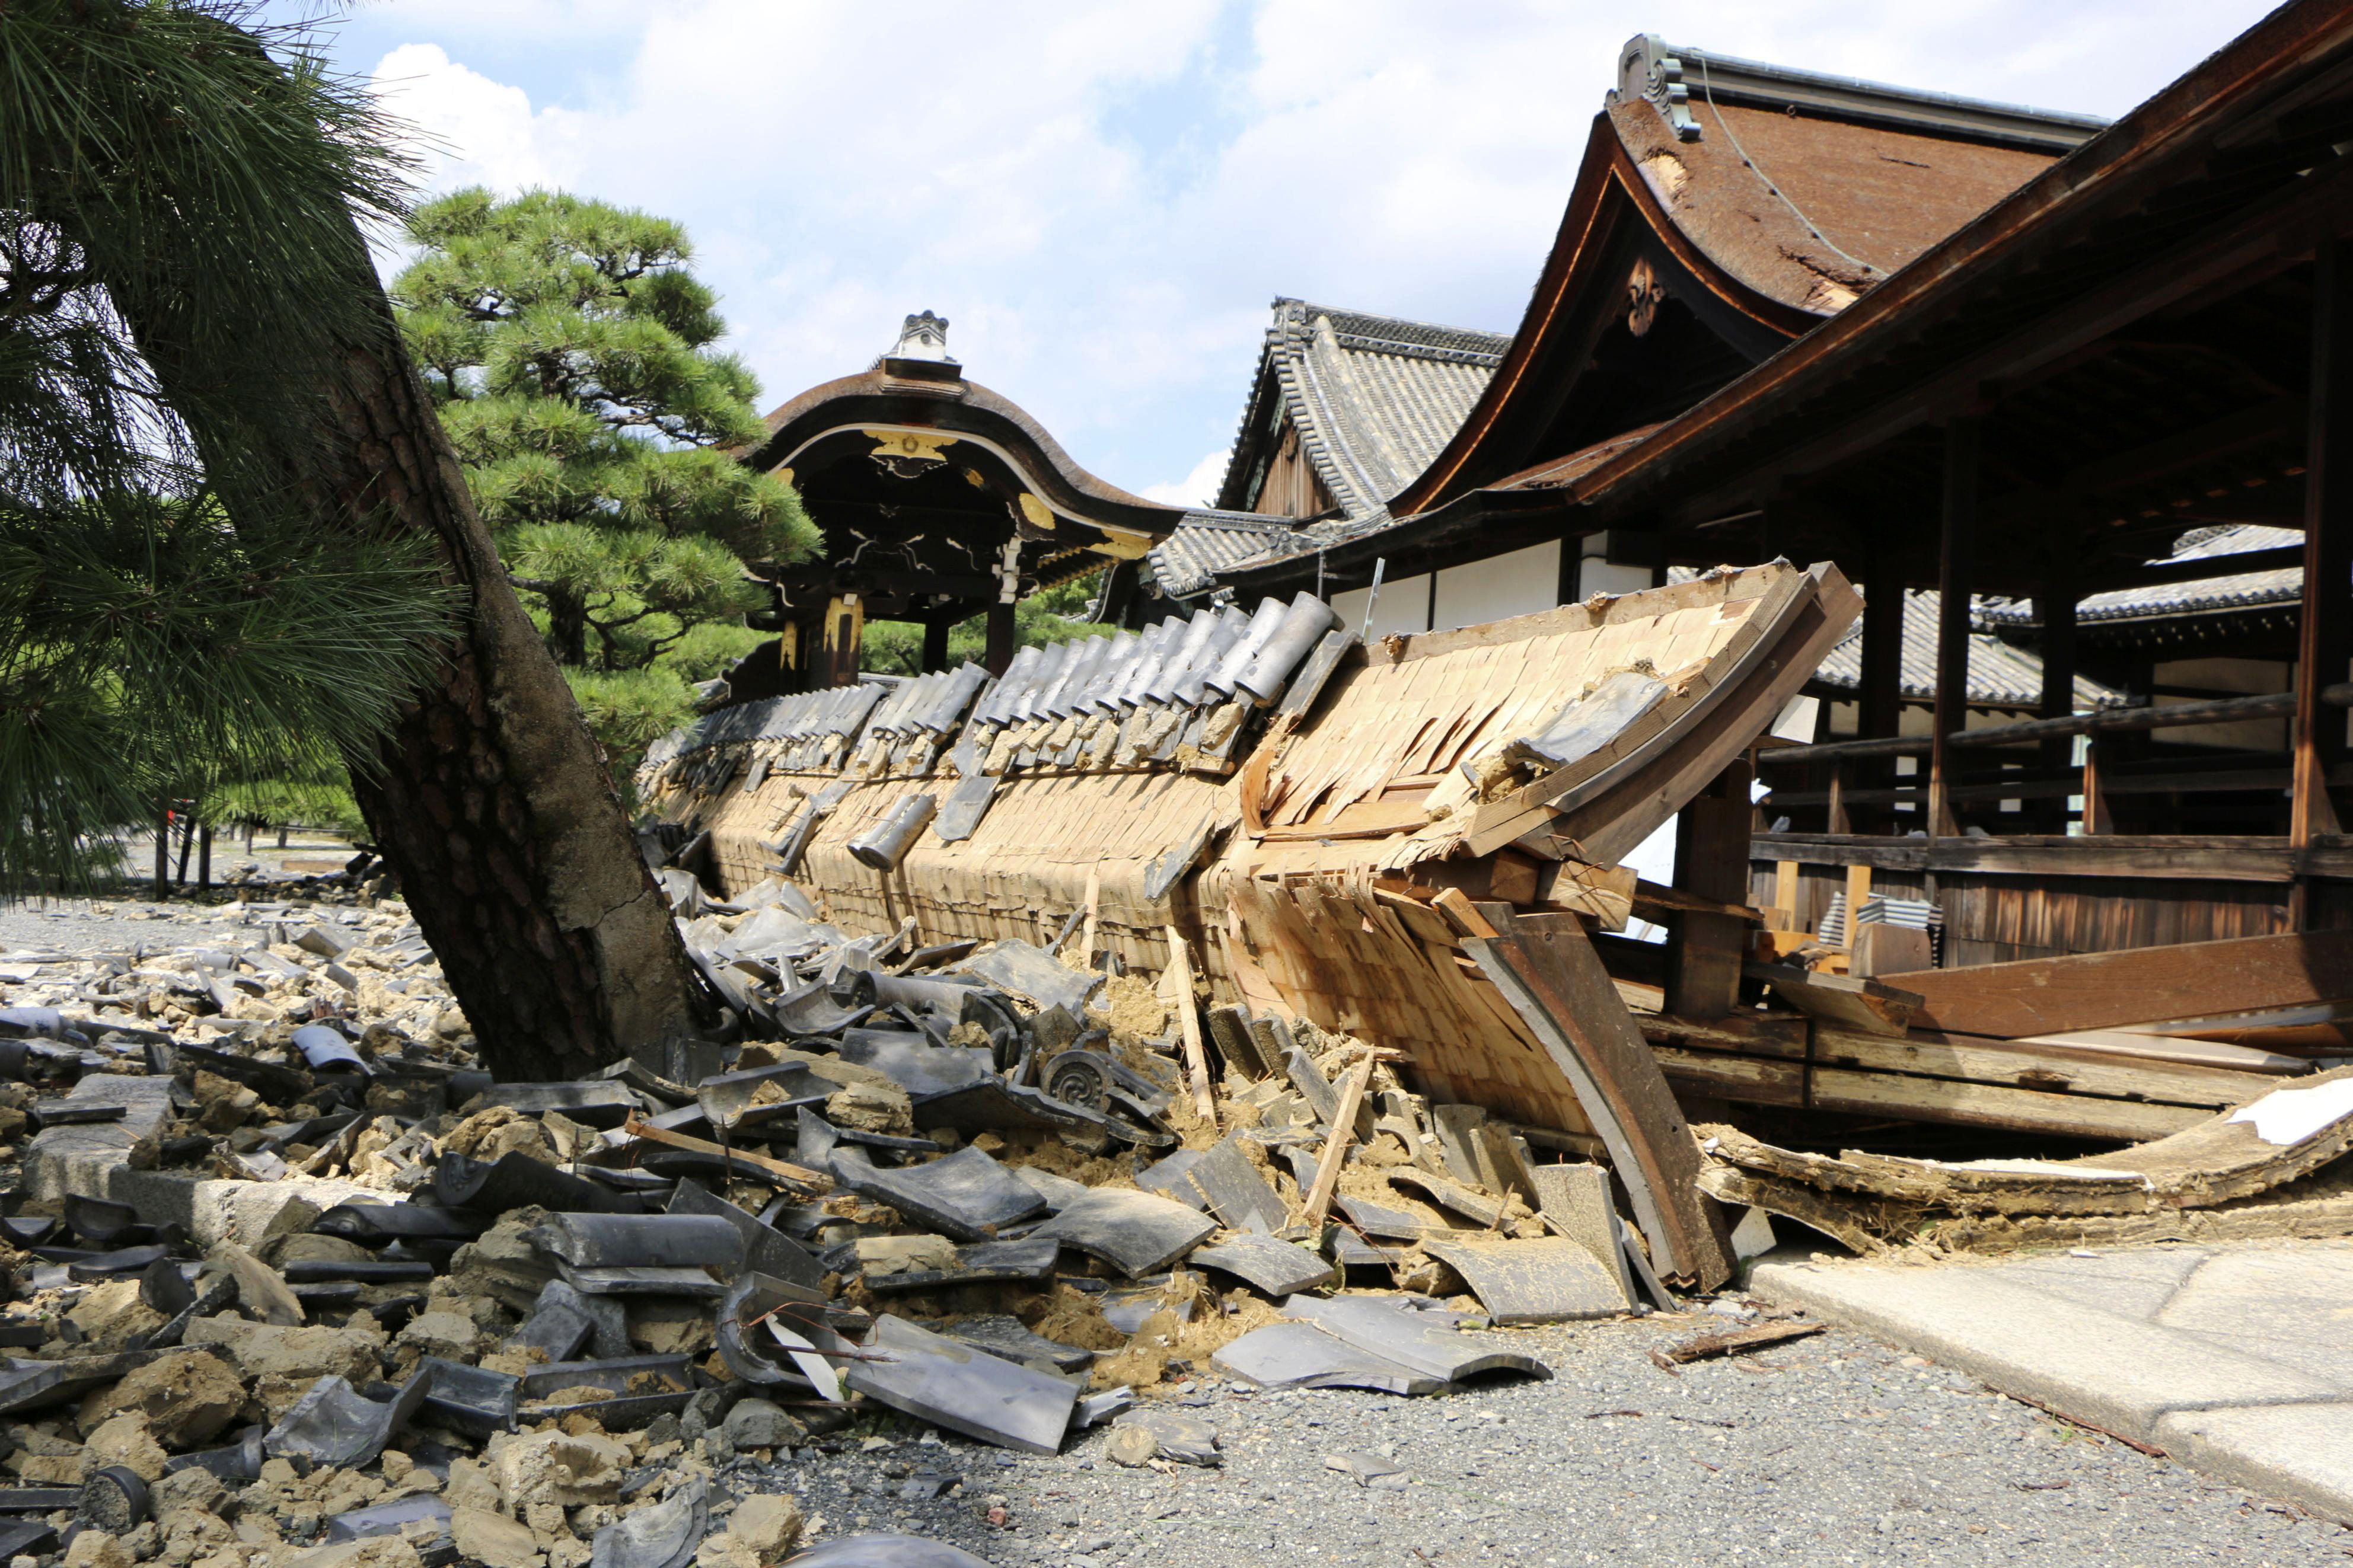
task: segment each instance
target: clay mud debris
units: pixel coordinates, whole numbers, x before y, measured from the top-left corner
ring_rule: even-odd
[[[1405,1088],[1392,1053],[1309,1023],[1222,1007],[1217,1032],[1266,1037],[1269,1058],[1218,1058],[1210,1118],[1190,1095],[1182,1013],[1204,1000],[1074,964],[1023,942],[921,945],[911,932],[851,938],[782,880],[732,902],[698,893],[679,911],[692,943],[765,1023],[740,1038],[566,1084],[497,1084],[397,902],[361,910],[282,901],[227,910],[237,937],[119,953],[11,952],[0,1087],[9,1368],[0,1375],[0,1512],[17,1555],[244,1568],[249,1560],[480,1562],[500,1568],[677,1568],[698,1559],[759,1568],[806,1544],[789,1497],[735,1493],[739,1458],[774,1461],[902,1420],[1018,1451],[1053,1454],[1085,1429],[1119,1423],[1114,1453],[1136,1463],[1214,1463],[1214,1434],[1163,1401],[1207,1378],[1267,1388],[1338,1384],[1421,1396],[1486,1376],[1543,1376],[1442,1253],[1445,1237],[1532,1260],[1511,1282],[1514,1321],[1642,1310],[1604,1176],[1542,1206],[1461,1163],[1466,1123]],[[1584,1262],[1547,1314],[1543,1260],[1566,1245]],[[1309,1224],[1307,1205],[1328,1165],[1330,1218]],[[1324,1310],[1357,1300],[1382,1310],[1343,1321]]]

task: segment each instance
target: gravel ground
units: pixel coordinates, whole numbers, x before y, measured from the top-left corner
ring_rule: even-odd
[[[201,900],[187,891],[162,904],[138,897],[37,899],[0,906],[0,952],[39,950],[77,953],[130,951],[140,943],[163,949],[251,934],[245,910],[229,893],[216,889]],[[237,841],[225,839],[216,847],[216,875],[221,876],[248,858],[275,875],[291,860],[301,871],[339,868],[353,852],[344,842],[307,836],[281,851],[265,842],[248,858]],[[296,892],[290,885],[269,888],[266,897],[281,900]],[[140,857],[153,852],[140,844],[129,855],[135,872]]]
[[[875,1429],[892,1444],[861,1453],[862,1428],[827,1440],[841,1451],[729,1476],[737,1490],[792,1490],[826,1536],[891,1529],[950,1540],[994,1563],[1195,1568],[1283,1563],[1606,1564],[2063,1563],[2074,1568],[2204,1563],[2301,1565],[2353,1558],[2353,1531],[2219,1484],[1992,1393],[1964,1375],[1840,1331],[1742,1358],[1662,1372],[1646,1352],[1724,1320],[1667,1318],[1514,1332],[1556,1369],[1554,1381],[1500,1381],[1454,1397],[1404,1399],[1347,1390],[1250,1394],[1219,1384],[1192,1413],[1218,1426],[1227,1461],[1222,1468],[1124,1469],[1103,1458],[1100,1431],[1050,1459],[1015,1456],[896,1421]],[[1326,1466],[1326,1456],[1348,1452],[1387,1456],[1406,1473],[1368,1489]],[[934,1502],[902,1500],[900,1490],[927,1472],[961,1476],[962,1486]],[[987,1522],[992,1503],[1007,1510],[1003,1528]]]
[[[1512,1331],[1556,1369],[1554,1381],[1497,1380],[1460,1396],[1410,1400],[1339,1389],[1273,1395],[1208,1384],[1187,1401],[1221,1433],[1224,1467],[1125,1469],[1103,1458],[1103,1434],[1088,1435],[1051,1459],[1013,1455],[889,1416],[863,1423],[772,1468],[740,1460],[723,1479],[730,1490],[795,1492],[824,1537],[891,1529],[950,1540],[994,1563],[1074,1568],[1258,1568],[1272,1551],[1303,1563],[1518,1563],[1548,1568],[1878,1563],[2060,1563],[2084,1568],[2221,1562],[2284,1567],[2353,1559],[2353,1531],[2200,1477],[1992,1393],[1967,1376],[1840,1331],[1739,1359],[1661,1371],[1649,1351],[1725,1321],[1700,1315]],[[61,900],[0,908],[0,948],[94,952],[253,937],[240,905]],[[1324,1463],[1344,1452],[1385,1458],[1404,1471],[1367,1489]],[[944,1497],[918,1501],[927,1474],[956,1479]]]

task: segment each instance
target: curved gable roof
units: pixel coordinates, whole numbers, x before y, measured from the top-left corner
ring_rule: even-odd
[[[1564,454],[1542,449],[1606,331],[1628,312],[1636,264],[1750,364],[1833,314],[2032,177],[2104,122],[1780,69],[1636,38],[1623,58],[1620,84],[1595,121],[1560,227],[1517,333],[1482,396],[1449,445],[1388,501],[1397,516],[1427,510],[1481,485]]]
[[[1442,449],[1482,390],[1509,340],[1499,334],[1330,309],[1293,299],[1276,299],[1258,371],[1217,503],[1229,510],[1250,505],[1268,444],[1286,420],[1297,430],[1303,454],[1345,517],[1355,519],[1377,511]]]
[[[811,387],[765,416],[766,436],[742,455],[743,461],[763,470],[791,467],[798,455],[824,439],[849,432],[929,432],[978,442],[1004,458],[1050,511],[1100,529],[1162,539],[1177,526],[1188,510],[1146,500],[1104,481],[1077,464],[1035,418],[1011,400],[934,362],[909,362],[885,357],[871,370]]]

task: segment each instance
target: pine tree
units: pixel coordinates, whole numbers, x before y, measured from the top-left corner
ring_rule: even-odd
[[[713,1010],[640,855],[578,707],[512,590],[377,283],[360,225],[397,216],[402,171],[394,137],[363,85],[328,74],[305,34],[262,26],[240,0],[10,0],[0,11],[0,217],[30,238],[7,283],[25,299],[69,289],[126,345],[202,470],[206,506],[216,506],[240,549],[311,539],[340,560],[418,564],[457,610],[414,684],[353,653],[349,683],[377,683],[390,728],[364,723],[366,707],[317,714],[318,737],[349,763],[354,795],[496,1072],[510,1078],[573,1076],[699,1026]],[[53,403],[5,452],[11,480],[50,462],[42,430],[94,429],[93,448],[142,449],[158,435],[89,336],[47,352],[79,356],[81,393]],[[84,604],[69,586],[46,599],[22,598],[26,644],[80,637]],[[182,587],[166,570],[148,569],[160,602],[134,614],[174,615]],[[67,482],[34,502],[40,518],[96,500]],[[269,702],[265,658],[246,688],[251,702]],[[181,523],[199,543],[211,515],[189,510]],[[236,573],[219,573],[223,597],[240,592]],[[0,815],[26,808],[23,796],[0,796]],[[0,356],[15,350],[13,320],[0,334]],[[58,687],[58,706],[90,699]]]
[[[480,513],[609,752],[633,750],[658,709],[657,735],[684,717],[689,680],[705,679],[758,641],[739,618],[765,601],[746,565],[784,563],[809,553],[818,537],[788,484],[736,462],[728,451],[759,436],[755,381],[738,360],[712,347],[725,331],[712,292],[690,274],[691,243],[676,222],[559,193],[533,192],[503,201],[472,188],[423,205],[408,221],[408,237],[422,252],[392,286],[406,339],[438,407]]]

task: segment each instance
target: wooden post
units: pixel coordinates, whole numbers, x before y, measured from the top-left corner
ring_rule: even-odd
[[[214,831],[212,825],[207,823],[200,827],[200,845],[198,865],[198,888],[200,891],[209,890],[211,884],[211,868]]]
[[[1826,831],[1833,836],[1852,833],[1851,814],[1845,801],[1845,794],[1849,764],[1845,759],[1833,759],[1829,765],[1830,773]]]
[[[169,848],[172,827],[172,805],[166,800],[160,811],[156,827],[156,837],[153,873],[153,896],[159,900],[168,897]]]
[[[2314,310],[2306,474],[2304,577],[2298,646],[2291,843],[2300,850],[2342,828],[2327,784],[2329,767],[2346,755],[2347,716],[2319,700],[2323,688],[2346,679],[2353,650],[2353,606],[2347,602],[2353,581],[2353,261],[2343,240],[2324,237],[2316,246],[2313,276]],[[2303,930],[2310,918],[2308,885],[2300,875],[2291,894],[2290,929]]]
[[[1965,724],[1968,707],[1971,589],[1973,584],[1979,457],[1978,426],[1974,416],[1955,416],[1947,426],[1940,543],[1936,665],[1926,831],[1931,837],[1959,834],[1949,803],[1950,774],[1948,736]]]
[[[1852,953],[1859,930],[1859,917],[1862,902],[1870,896],[1872,885],[1872,868],[1867,864],[1854,864],[1847,867],[1846,884],[1846,947]]]
[[[992,676],[1002,676],[1013,658],[1016,639],[1016,607],[1009,603],[991,604],[987,610],[986,647],[984,663]]]
[[[2113,816],[2104,794],[2103,763],[2107,760],[2104,755],[2104,745],[2101,736],[2087,736],[2082,779],[2083,809],[2082,814],[2083,832],[2087,835],[2113,834],[2115,830]]]
[[[1356,1118],[1374,1063],[1368,1058],[1357,1062],[1350,1070],[1338,1093],[1336,1109],[1312,1185],[1303,1204],[1303,1222],[1311,1231],[1320,1229],[1335,1192],[1345,1157],[1353,1139]]]
[[[2065,717],[2073,711],[2076,653],[2077,593],[2072,563],[2055,560],[2048,569],[2036,603],[2042,624],[2042,675],[2039,714],[2045,718]],[[2071,737],[2057,737],[2042,744],[2042,765],[2051,773],[2063,773],[2073,765]],[[2055,831],[2064,832],[2065,804],[2063,796],[2057,804]]]
[[[1193,975],[1187,944],[1177,927],[1170,923],[1165,932],[1170,949],[1169,972],[1171,984],[1175,991],[1182,1043],[1197,1112],[1200,1120],[1214,1130],[1218,1122],[1198,1004],[1193,988]]]
[[[1677,841],[1674,885],[1684,891],[1724,904],[1747,905],[1748,897],[1750,828],[1754,817],[1748,790],[1749,770],[1745,758],[1726,767],[1704,794],[1683,807]],[[1697,1021],[1723,1016],[1736,1005],[1741,970],[1748,938],[1747,922],[1736,917],[1685,911],[1676,915],[1666,992],[1666,1010],[1676,1016]]]
[[[1857,737],[1883,738],[1897,735],[1901,730],[1903,633],[1905,591],[1894,548],[1874,535],[1864,548],[1867,573],[1860,658]],[[1887,788],[1897,776],[1893,759],[1863,763],[1859,773],[1849,773],[1843,763],[1833,772],[1832,834],[1852,833],[1852,816],[1842,800],[1842,785]],[[1893,826],[1894,814],[1891,805],[1864,813],[1864,819]]]
[[[945,613],[938,613],[924,623],[921,658],[921,670],[926,674],[946,669],[948,661],[948,637],[952,624]]]
[[[855,684],[859,678],[862,658],[863,604],[859,595],[846,592],[828,601],[823,626],[823,655],[820,666],[811,671],[813,684],[835,687]]]

